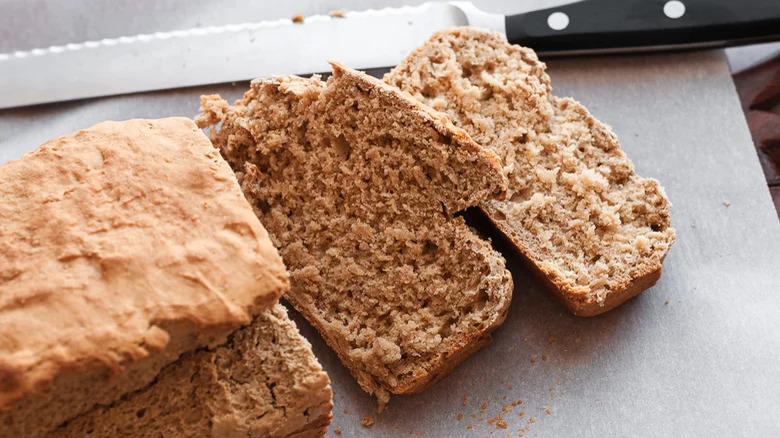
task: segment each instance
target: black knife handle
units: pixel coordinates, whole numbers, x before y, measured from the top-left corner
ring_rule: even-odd
[[[646,49],[674,46],[727,45],[742,42],[780,40],[780,0],[679,0],[670,5],[668,0],[586,0],[581,2],[517,15],[507,16],[505,20],[507,37],[510,42],[525,45],[541,52],[572,51],[598,51]],[[679,3],[684,4],[684,13],[675,19],[668,15],[678,15],[681,9]],[[560,28],[567,21],[567,26]]]

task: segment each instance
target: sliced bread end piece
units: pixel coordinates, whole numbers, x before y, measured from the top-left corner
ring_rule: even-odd
[[[332,396],[329,379],[312,353],[310,344],[301,336],[282,305],[278,304],[257,316],[254,322],[231,335],[227,344],[210,351],[204,350],[186,354],[178,361],[164,368],[155,382],[111,405],[98,407],[74,419],[50,434],[50,438],[115,437],[141,438],[235,436],[274,438],[323,437],[331,420]]]
[[[545,66],[531,49],[509,44],[499,34],[468,28],[457,28],[438,33],[385,76],[384,80],[450,116],[455,124],[468,132],[476,141],[500,155],[510,185],[505,201],[485,201],[481,207],[500,231],[516,246],[522,256],[552,287],[552,292],[573,314],[590,316],[605,312],[653,285],[660,276],[662,262],[676,237],[670,222],[669,203],[658,181],[638,176],[610,128],[592,117],[577,101],[553,97]]]
[[[334,63],[334,74],[327,82],[288,76],[253,81],[251,88],[234,107],[214,96],[204,98],[201,126],[221,124],[210,136],[237,174],[246,195],[278,248],[291,274],[291,288],[285,297],[314,325],[367,392],[377,395],[381,407],[392,393],[410,393],[423,390],[490,339],[489,334],[504,320],[511,296],[512,281],[503,258],[473,232],[455,212],[489,198],[502,198],[506,183],[496,155],[473,142],[470,137],[444,117],[393,88],[361,73]]]

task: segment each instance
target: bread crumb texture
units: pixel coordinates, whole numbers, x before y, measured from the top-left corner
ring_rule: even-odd
[[[73,420],[50,434],[49,438],[79,438],[87,436],[97,438],[122,437],[134,438],[203,437],[261,437],[266,438],[323,437],[331,420],[332,398],[329,379],[314,356],[309,343],[301,336],[282,305],[278,304],[273,308],[263,312],[249,325],[232,334],[226,344],[211,350],[202,350],[185,354],[180,360],[164,368],[154,383],[109,406],[101,406]]]
[[[223,342],[229,333],[250,321],[253,315],[276,302],[289,283],[279,255],[243,195],[229,166],[190,119],[172,119],[107,122],[49,141],[23,157],[0,166],[0,402],[0,436],[36,437],[96,403],[108,403],[152,380],[162,367],[186,351]]]
[[[455,124],[465,130],[479,143],[493,150],[501,157],[503,169],[510,182],[506,200],[486,200],[481,206],[502,233],[511,239],[521,252],[558,291],[559,298],[575,313],[594,314],[605,311],[653,284],[660,274],[661,264],[676,236],[670,225],[669,204],[663,189],[656,180],[639,177],[609,127],[593,118],[582,105],[571,99],[552,96],[546,67],[531,49],[509,44],[498,34],[467,28],[456,28],[438,33],[385,76],[384,80],[450,116]]]
[[[334,72],[328,82],[289,76],[256,80],[235,107],[216,96],[203,96],[203,112],[197,120],[202,127],[221,124],[210,132],[212,140],[235,170],[244,192],[279,249],[291,274],[291,288],[285,297],[316,327],[367,392],[376,394],[382,405],[392,393],[419,392],[489,340],[489,333],[504,320],[513,285],[503,258],[453,214],[489,198],[503,196],[506,182],[495,154],[475,144],[465,132],[453,126],[447,118],[374,78],[334,63]]]

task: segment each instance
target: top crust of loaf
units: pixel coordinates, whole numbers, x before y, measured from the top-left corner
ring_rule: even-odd
[[[313,323],[365,390],[385,402],[390,394],[421,391],[490,339],[489,335],[504,319],[512,293],[512,280],[502,257],[484,240],[478,237],[455,212],[492,197],[503,197],[506,181],[496,154],[476,144],[446,118],[372,77],[334,63],[334,73],[327,82],[290,76],[253,80],[252,87],[233,107],[217,96],[202,97],[204,112],[197,120],[203,127],[221,123],[210,136],[236,172],[239,182],[284,258],[291,275],[291,290],[284,296]]]
[[[102,123],[44,143],[38,149],[0,167],[0,376],[0,412],[9,409],[16,400],[34,394],[51,393],[54,380],[64,374],[96,372],[111,378],[161,352],[173,353],[168,362],[184,351],[222,342],[231,331],[251,321],[251,316],[275,303],[288,284],[283,265],[266,232],[244,198],[230,168],[191,120],[180,118]],[[102,388],[83,388],[86,397]]]
[[[549,77],[533,50],[508,43],[500,34],[468,28],[457,28],[437,33],[385,76],[384,80],[450,116],[455,124],[464,129],[479,143],[497,152],[510,182],[506,201],[486,201],[481,206],[498,228],[554,287],[556,296],[575,314],[592,315],[608,310],[654,283],[660,275],[662,261],[675,239],[675,232],[670,223],[668,199],[657,181],[636,175],[632,163],[620,148],[617,138],[609,127],[593,118],[583,106],[571,99],[552,96]]]

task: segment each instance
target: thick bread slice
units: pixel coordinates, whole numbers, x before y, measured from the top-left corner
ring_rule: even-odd
[[[253,323],[231,335],[226,345],[214,349],[187,353],[178,361],[165,367],[152,384],[108,406],[100,406],[74,419],[50,434],[50,438],[100,438],[239,437],[288,438],[323,437],[331,420],[332,398],[329,379],[312,353],[310,344],[301,336],[282,305],[278,305],[259,314]]]
[[[244,190],[281,253],[291,275],[291,290],[284,296],[310,320],[367,392],[376,394],[381,406],[392,393],[410,393],[422,390],[480,346],[490,341],[489,333],[503,321],[511,297],[512,283],[503,258],[453,213],[503,193],[506,184],[495,154],[479,146],[445,117],[367,75],[333,63],[333,75],[326,84],[316,78],[280,77],[253,81],[251,89],[232,107],[216,96],[203,97],[204,112],[199,118],[200,126],[223,124],[210,135],[236,172]]]
[[[386,76],[384,80],[448,115],[478,142],[498,153],[509,181],[509,192],[505,201],[490,200],[481,204],[482,210],[551,287],[554,294],[574,315],[592,316],[609,310],[654,284],[660,278],[662,262],[676,237],[670,225],[669,204],[662,188],[656,180],[643,178],[635,174],[633,165],[620,148],[617,138],[607,126],[594,119],[583,106],[571,99],[552,97],[545,66],[532,50],[508,43],[498,34],[467,28],[459,28],[437,33]]]
[[[37,437],[97,403],[109,403],[151,381],[161,368],[187,350],[224,343],[228,334],[251,321],[252,315],[273,305],[288,285],[285,269],[267,234],[242,194],[231,169],[190,119],[173,119],[108,122],[49,141],[36,150],[0,167],[0,436]]]

